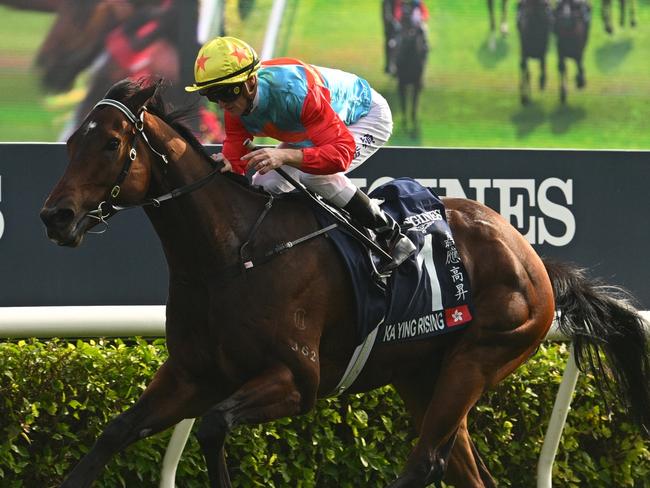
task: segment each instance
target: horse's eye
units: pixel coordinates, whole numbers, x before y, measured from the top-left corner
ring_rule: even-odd
[[[106,150],[114,151],[118,149],[120,145],[120,140],[116,138],[112,138],[107,142],[106,146]]]

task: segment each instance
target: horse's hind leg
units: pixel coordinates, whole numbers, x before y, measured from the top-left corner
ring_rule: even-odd
[[[484,373],[474,359],[463,354],[452,358],[445,356],[446,362],[442,368],[423,418],[419,439],[409,457],[405,468],[401,475],[388,488],[423,488],[431,483],[440,483],[445,473],[447,460],[450,453],[449,448],[469,411],[479,398],[487,383]],[[457,375],[462,370],[462,378]]]
[[[201,390],[195,385],[184,381],[183,377],[167,360],[158,371],[136,404],[110,422],[99,437],[91,449],[74,468],[60,486],[68,488],[84,488],[90,486],[113,455],[137,440],[144,438],[168,428],[185,418],[192,418],[201,414],[209,405],[209,399],[201,395]]]
[[[444,479],[445,482],[457,487],[470,488],[496,488],[496,483],[480,456],[472,440],[467,429],[467,416],[463,421],[457,433],[457,437],[449,460],[446,473]]]
[[[544,90],[546,85],[546,77],[547,75],[546,70],[547,72],[546,67],[545,56],[540,57],[540,71],[539,86],[540,90]]]
[[[230,488],[231,486],[224,457],[224,442],[231,429],[241,424],[260,423],[298,414],[310,409],[315,401],[315,382],[312,386],[314,391],[302,392],[298,389],[292,371],[284,364],[277,364],[246,383],[230,396],[216,405],[205,415],[197,434],[208,468],[211,488]]]
[[[473,444],[467,430],[467,418],[464,417],[457,432],[457,437],[452,449],[444,481],[460,488],[493,488],[497,486]],[[420,377],[413,375],[404,380],[395,383],[395,387],[411,415],[416,433],[421,430],[424,417],[432,395],[439,364],[435,367],[423,368]]]

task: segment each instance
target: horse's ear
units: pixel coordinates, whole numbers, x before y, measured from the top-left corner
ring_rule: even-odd
[[[125,104],[135,112],[137,112],[142,106],[146,105],[149,100],[156,95],[157,91],[161,88],[164,80],[160,79],[154,82],[144,81],[140,81],[140,84],[143,88],[134,93]]]

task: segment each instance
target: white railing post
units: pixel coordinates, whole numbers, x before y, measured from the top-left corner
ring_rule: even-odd
[[[573,345],[569,349],[569,356],[555,402],[540,454],[537,467],[537,488],[552,488],[552,472],[554,461],[560,441],[561,436],[567,417],[579,374],[579,371],[574,356]]]
[[[159,488],[175,488],[175,481],[176,471],[183,451],[192,429],[195,419],[185,419],[177,424],[170,439],[162,464],[161,475],[161,479],[159,484]]]

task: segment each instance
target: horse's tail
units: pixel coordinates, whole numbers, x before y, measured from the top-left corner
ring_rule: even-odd
[[[650,434],[650,358],[648,341],[645,329],[646,323],[637,310],[632,306],[629,294],[617,287],[608,286],[587,277],[584,269],[550,260],[544,258],[544,263],[551,281],[555,296],[559,330],[573,341],[575,358],[581,371],[589,370],[597,380],[599,388],[603,384],[626,402],[634,419],[646,433]],[[599,350],[605,355],[614,384],[610,381],[606,370],[600,359]]]

